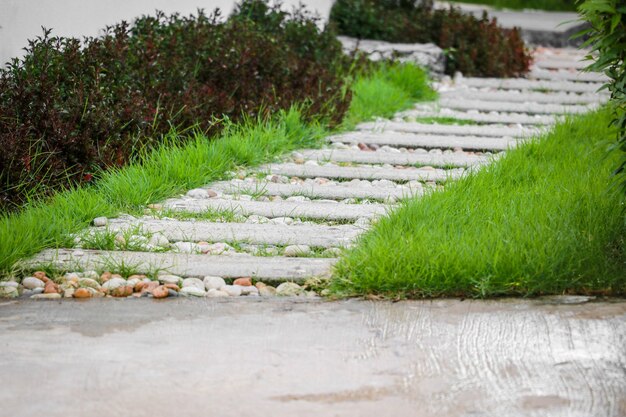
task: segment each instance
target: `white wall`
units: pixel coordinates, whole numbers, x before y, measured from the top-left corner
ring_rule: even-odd
[[[98,35],[103,27],[125,20],[130,21],[143,14],[153,14],[155,10],[161,10],[167,13],[178,12],[182,14],[194,13],[198,8],[202,8],[208,13],[219,6],[224,15],[229,13],[234,6],[235,0],[0,0],[0,65],[17,56],[21,56],[22,50],[27,44],[27,40],[34,38],[42,33],[41,27],[52,28],[54,35],[79,37]],[[318,12],[323,18],[327,18],[333,0],[303,0],[309,9]],[[297,4],[299,0],[284,0],[285,7]]]

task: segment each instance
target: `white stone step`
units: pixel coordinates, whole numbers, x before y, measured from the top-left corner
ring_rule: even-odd
[[[404,118],[417,120],[421,118],[448,117],[460,120],[478,123],[491,123],[508,124],[531,125],[549,125],[557,122],[553,116],[520,114],[516,113],[499,113],[495,114],[489,113],[454,111],[456,110],[442,108],[440,112],[417,110],[410,110],[399,113],[395,116]]]
[[[355,144],[359,143],[385,145],[398,147],[417,148],[437,148],[452,149],[458,147],[463,149],[474,150],[501,151],[517,146],[519,140],[510,138],[483,137],[473,136],[451,136],[416,134],[388,131],[384,131],[380,133],[354,132],[330,137],[329,141],[334,142]]]
[[[534,65],[536,67],[548,69],[573,69],[580,70],[585,68],[590,65],[591,61],[585,61],[577,59],[570,59],[548,58],[542,57],[535,60]]]
[[[439,169],[409,168],[404,169],[367,166],[353,167],[323,166],[300,165],[288,163],[286,164],[275,164],[269,166],[269,171],[274,174],[307,178],[315,178],[320,177],[324,178],[345,179],[384,179],[392,181],[443,181],[457,179],[464,173],[462,169],[443,170]]]
[[[543,80],[566,81],[588,82],[601,83],[608,81],[608,77],[600,73],[572,71],[551,71],[539,68],[534,68],[529,72],[528,77],[532,79]]]
[[[465,111],[474,110],[484,112],[503,112],[521,114],[537,114],[541,115],[546,114],[576,114],[585,113],[594,109],[595,105],[568,105],[556,104],[515,102],[505,101],[486,101],[478,99],[472,99],[457,97],[442,97],[439,102],[440,108],[447,108]]]
[[[114,232],[132,230],[139,227],[141,231],[149,233],[162,233],[169,241],[216,242],[236,242],[252,244],[287,245],[293,245],[298,244],[319,247],[342,247],[347,245],[359,235],[364,229],[350,225],[336,225],[332,226],[299,224],[290,225],[269,223],[263,224],[233,223],[219,223],[203,221],[191,221],[144,219],[133,221],[118,219],[110,219],[105,229]],[[105,228],[90,228],[96,232]]]
[[[486,101],[499,101],[521,103],[540,103],[563,104],[571,105],[572,104],[581,104],[600,103],[606,101],[607,96],[598,94],[581,94],[557,92],[552,94],[535,92],[526,92],[524,93],[512,91],[481,91],[461,89],[449,91],[439,93],[440,97],[449,100],[453,100],[461,98],[466,99]]]
[[[230,210],[236,214],[247,216],[252,215],[258,215],[271,218],[284,217],[322,219],[332,221],[341,220],[352,221],[361,218],[369,218],[385,214],[390,207],[382,204],[351,204],[337,203],[295,202],[282,201],[270,202],[229,200],[217,199],[195,199],[186,198],[182,199],[169,199],[162,205],[166,209],[196,213],[211,211],[221,212]]]
[[[388,131],[435,135],[472,136],[483,136],[500,138],[505,137],[513,138],[518,137],[528,137],[539,132],[539,129],[532,127],[513,127],[484,125],[480,126],[435,124],[412,122],[398,122],[387,120],[363,123],[357,125],[356,129],[362,131],[383,132]]]
[[[422,194],[420,189],[412,189],[408,186],[388,187],[368,186],[354,185],[349,182],[345,183],[338,183],[335,185],[303,184],[281,184],[263,181],[254,183],[246,182],[239,180],[232,180],[234,181],[211,184],[210,188],[216,190],[229,194],[249,194],[249,195],[262,193],[268,196],[277,196],[286,197],[300,195],[311,198],[326,199],[335,199],[358,198],[377,200],[384,200],[390,198],[400,199]]]
[[[532,80],[517,78],[502,79],[494,78],[462,78],[458,83],[469,87],[486,88],[495,88],[507,90],[510,89],[518,90],[541,91],[559,91],[581,93],[596,93],[601,87],[603,83],[588,83],[568,81],[558,81]]]
[[[305,158],[318,161],[351,162],[365,164],[379,164],[432,166],[439,167],[467,167],[487,162],[489,158],[482,156],[470,155],[463,153],[444,154],[416,153],[395,153],[380,151],[343,150],[335,149],[326,149],[322,150],[311,150],[299,151]]]
[[[123,264],[126,268],[131,266],[136,273],[150,274],[157,270],[161,272],[187,277],[220,276],[226,278],[249,277],[268,281],[277,280],[291,280],[300,281],[313,276],[326,276],[330,274],[332,265],[336,262],[336,258],[297,258],[275,257],[257,257],[245,254],[235,255],[205,255],[170,253],[86,250],[78,249],[60,249],[58,250],[46,250],[25,263],[28,267],[47,266],[52,265],[62,269],[76,270],[105,269],[115,272],[115,266]]]

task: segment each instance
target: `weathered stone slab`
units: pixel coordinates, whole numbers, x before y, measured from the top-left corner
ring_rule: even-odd
[[[397,122],[386,120],[381,121],[362,123],[357,125],[356,129],[362,131],[382,132],[388,131],[414,133],[419,134],[442,135],[467,136],[507,137],[511,138],[520,137],[527,137],[531,136],[540,130],[534,127],[521,127],[489,126],[451,125],[410,122]]]
[[[417,168],[409,168],[405,169],[376,167],[370,166],[353,167],[321,166],[300,165],[288,163],[289,164],[275,164],[269,166],[269,171],[274,174],[302,177],[317,178],[315,177],[346,179],[384,179],[392,181],[444,181],[459,178],[463,173],[462,169],[443,170],[439,169],[434,169],[430,170]]]
[[[533,68],[527,76],[532,79],[543,80],[566,81],[587,82],[602,83],[607,81],[609,79],[604,75],[599,73],[574,71],[551,71],[540,68]]]
[[[46,250],[25,263],[30,267],[36,267],[40,265],[53,265],[57,267],[73,270],[80,269],[99,269],[104,267],[111,268],[115,265],[124,263],[125,267],[132,266],[137,273],[149,274],[156,270],[184,277],[203,277],[208,275],[232,278],[249,276],[265,280],[302,280],[312,276],[325,276],[329,274],[332,266],[337,260],[333,258],[296,258],[274,257],[257,257],[243,254],[234,256],[218,255],[201,255],[191,254],[88,250],[70,249],[61,249],[57,250]]]
[[[581,70],[588,66],[589,62],[574,59],[552,58],[547,58],[543,57],[534,61],[534,66],[537,67],[547,69],[572,69]]]
[[[428,118],[439,117],[449,117],[461,120],[479,123],[517,124],[524,125],[549,125],[556,122],[554,116],[532,115],[513,113],[504,113],[498,114],[474,112],[469,112],[455,111],[451,109],[441,108],[442,112],[417,110],[410,110],[399,113],[395,116],[410,119]]]
[[[400,199],[422,194],[420,189],[412,189],[406,185],[400,188],[368,186],[368,187],[360,186],[348,183],[339,183],[335,185],[301,184],[281,184],[264,181],[255,183],[243,182],[239,179],[237,183],[234,181],[211,184],[210,188],[230,194],[257,194],[262,193],[269,196],[276,196],[287,197],[297,195],[302,195],[310,198],[333,199],[360,198],[376,200],[384,200],[390,198]]]
[[[554,81],[538,80],[518,79],[508,78],[510,79],[487,78],[463,78],[459,82],[460,85],[465,85],[470,87],[507,89],[538,91],[560,91],[582,93],[595,93],[603,85],[600,83],[587,83],[568,81]]]
[[[146,219],[131,221],[119,219],[110,219],[107,228],[112,231],[122,231],[140,227],[142,231],[150,233],[160,233],[171,241],[241,242],[252,244],[288,245],[298,244],[319,247],[340,247],[349,244],[363,229],[352,225],[337,225],[333,226],[297,224],[293,225],[277,224],[220,223],[201,221],[189,221]]]
[[[299,152],[306,158],[320,161],[347,162],[351,162],[367,164],[419,165],[424,166],[449,167],[467,167],[488,162],[488,158],[483,156],[471,155],[462,153],[458,154],[434,154],[398,153],[349,150],[326,149],[324,150],[311,150]]]
[[[440,92],[440,97],[449,100],[453,100],[461,98],[465,99],[478,100],[486,102],[498,101],[503,102],[528,103],[540,103],[563,104],[571,105],[574,104],[581,104],[600,103],[606,101],[608,96],[601,94],[581,94],[557,92],[551,94],[536,92],[497,91],[480,91],[464,89],[458,89],[450,91]]]
[[[412,148],[443,148],[451,149],[459,147],[463,149],[474,150],[502,151],[517,146],[520,140],[509,138],[504,138],[469,136],[454,136],[432,135],[405,133],[389,131],[384,131],[380,133],[352,132],[345,134],[329,137],[330,142],[349,143],[355,144],[358,143],[383,145]]]
[[[555,104],[500,101],[485,101],[478,99],[468,99],[457,97],[442,97],[438,104],[443,108],[447,108],[466,111],[473,110],[484,112],[504,112],[520,114],[522,113],[535,115],[552,114],[578,114],[587,112],[598,106],[592,104],[584,105],[571,105]]]
[[[258,215],[272,218],[281,217],[309,218],[331,220],[355,220],[365,217],[369,218],[385,214],[389,207],[382,204],[354,204],[332,203],[298,202],[279,201],[275,202],[245,201],[214,199],[197,200],[191,199],[170,199],[163,204],[164,208],[173,210],[200,213],[208,210],[217,211],[230,211],[242,215]]]

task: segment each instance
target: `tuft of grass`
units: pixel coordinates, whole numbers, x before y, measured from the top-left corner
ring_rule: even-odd
[[[396,112],[411,108],[416,101],[426,101],[436,99],[436,93],[430,88],[427,73],[421,68],[411,63],[381,63],[372,73],[366,76],[362,75],[357,78],[352,88],[353,96],[346,119],[344,121],[344,127],[351,130],[357,123],[377,117],[391,118]]]
[[[529,141],[483,169],[447,186],[444,191],[409,200],[389,216],[380,220],[337,265],[332,286],[335,295],[354,295],[377,294],[385,296],[413,298],[443,296],[479,297],[573,293],[622,295],[626,293],[626,223],[624,219],[625,200],[611,175],[617,155],[606,151],[612,137],[609,112],[605,109],[579,118],[569,118],[543,137]]]

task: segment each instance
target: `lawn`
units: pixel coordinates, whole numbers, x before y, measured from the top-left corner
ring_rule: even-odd
[[[616,165],[617,153],[608,154],[606,149],[615,136],[608,128],[610,113],[603,110],[558,125],[544,137],[530,141],[507,154],[496,162],[448,186],[446,190],[408,201],[389,216],[380,220],[341,260],[336,269],[332,287],[334,294],[345,296],[375,294],[389,297],[412,298],[446,296],[479,297],[573,293],[618,295],[626,293],[626,226],[624,218],[624,197],[611,173]]]

